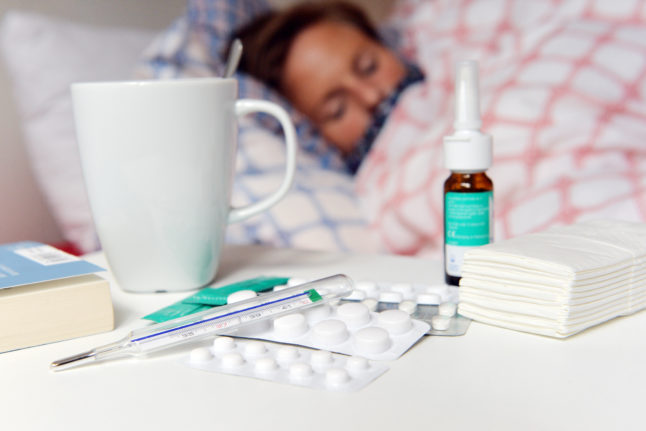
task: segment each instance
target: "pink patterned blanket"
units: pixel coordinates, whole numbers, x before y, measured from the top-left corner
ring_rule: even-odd
[[[419,1],[407,0],[399,5],[394,18],[405,29],[403,47],[427,72],[427,82],[406,91],[357,175],[357,188],[372,228],[384,249],[401,254],[439,254],[443,236],[442,184],[449,172],[443,168],[442,137],[451,133],[453,117],[453,66],[457,60],[472,59],[479,61],[483,130],[494,136],[494,163],[489,172],[495,187],[495,237],[500,239],[591,218],[613,218],[634,221],[646,221],[646,0],[595,0],[447,0]]]

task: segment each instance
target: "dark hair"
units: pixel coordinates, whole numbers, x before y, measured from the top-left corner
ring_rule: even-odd
[[[280,11],[272,11],[257,18],[234,33],[230,39],[239,38],[243,44],[244,52],[239,66],[239,70],[247,73],[262,81],[277,90],[281,92],[284,65],[293,41],[297,35],[310,26],[322,21],[333,21],[347,23],[355,27],[372,39],[379,40],[379,36],[377,30],[363,11],[354,5],[342,2],[302,3]]]

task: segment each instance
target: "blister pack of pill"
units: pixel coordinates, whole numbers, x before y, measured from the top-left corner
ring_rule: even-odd
[[[301,313],[294,313],[269,321],[264,321],[241,329],[231,334],[240,337],[244,337],[297,345],[351,355],[360,355],[372,360],[393,360],[398,358],[426,334],[430,327],[427,323],[411,318],[409,314],[400,310],[385,310],[381,312],[371,312],[365,304],[354,302],[339,304],[327,304],[311,308]]]
[[[459,293],[458,287],[441,284],[434,285],[419,283],[402,283],[380,282],[365,280],[360,280],[355,282],[355,289],[351,296],[344,298],[341,302],[360,302],[364,304],[372,311],[379,312],[392,309],[397,309],[407,312],[411,317],[425,322],[431,325],[427,335],[454,336],[465,335],[472,320],[457,314],[457,308]],[[290,278],[287,285],[291,286],[303,283],[305,280],[298,278]]]
[[[200,347],[192,350],[188,358],[183,361],[191,367],[207,371],[223,373],[325,390],[350,392],[361,389],[384,373],[390,368],[382,362],[370,361],[364,357],[339,355],[323,350],[314,350],[252,340],[220,336],[215,339],[210,347]]]

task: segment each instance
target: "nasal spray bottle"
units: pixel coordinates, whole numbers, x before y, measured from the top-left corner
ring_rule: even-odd
[[[464,61],[457,64],[455,83],[455,110],[454,133],[444,138],[444,155],[445,167],[452,172],[444,184],[444,250],[445,280],[447,284],[459,285],[465,252],[473,247],[489,244],[492,240],[493,218],[493,183],[485,172],[490,166],[492,161],[492,137],[480,131],[481,124],[478,83],[478,67],[476,61]]]

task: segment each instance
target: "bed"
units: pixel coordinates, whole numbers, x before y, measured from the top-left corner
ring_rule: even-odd
[[[346,172],[339,155],[328,149],[303,118],[295,117],[302,144],[295,184],[289,195],[268,213],[228,229],[228,242],[257,243],[300,248],[439,256],[442,239],[442,183],[448,172],[442,168],[441,137],[450,133],[452,118],[452,64],[459,59],[471,58],[481,62],[484,128],[494,136],[494,165],[490,171],[496,188],[496,238],[503,238],[588,218],[607,217],[643,221],[646,217],[644,194],[646,161],[643,142],[646,135],[645,33],[646,9],[643,1],[608,1],[438,0],[427,2],[402,0],[391,16],[387,26],[398,29],[400,38],[391,42],[407,57],[418,61],[427,72],[426,84],[410,88],[396,108],[355,178]],[[94,232],[77,156],[66,89],[70,81],[127,78],[137,63],[138,76],[172,78],[141,69],[142,64],[182,41],[181,21],[176,21],[165,32],[113,29],[103,34],[101,58],[118,69],[88,75],[81,67],[48,78],[49,94],[34,90],[34,77],[40,68],[7,53],[6,35],[28,26],[58,26],[62,24],[20,12],[3,23],[5,54],[21,106],[21,117],[34,172],[64,238],[83,253],[101,247]],[[273,189],[280,177],[283,146],[260,118],[242,124],[234,204],[244,204]],[[245,79],[242,95],[286,102],[266,88]],[[91,52],[90,28],[66,23],[64,34],[87,42],[85,53]],[[32,49],[34,44],[26,38],[21,49]],[[197,77],[209,71],[199,70],[188,73]]]

